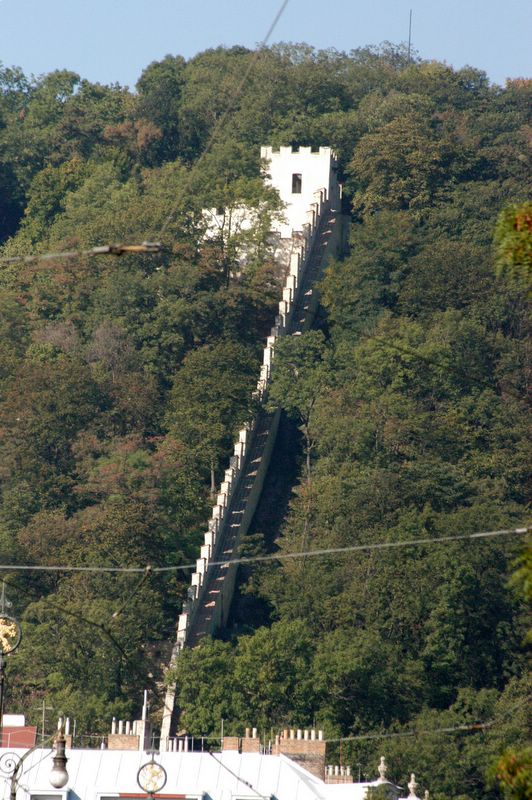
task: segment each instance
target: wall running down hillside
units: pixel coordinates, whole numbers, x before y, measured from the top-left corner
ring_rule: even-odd
[[[212,635],[227,622],[236,579],[237,565],[230,563],[232,558],[238,558],[240,540],[247,532],[257,506],[275,442],[280,413],[270,414],[264,410],[274,361],[276,341],[281,337],[300,333],[312,324],[318,301],[317,293],[312,287],[329,259],[340,256],[343,247],[342,222],[339,206],[340,192],[334,175],[335,186],[328,185],[313,193],[313,201],[301,221],[300,230],[293,230],[290,239],[284,239],[282,251],[289,252],[289,262],[275,323],[267,339],[255,396],[262,406],[254,418],[240,430],[229,465],[219,489],[189,587],[177,625],[177,633],[170,664],[174,666],[180,651],[185,647],[196,647],[203,637]],[[300,153],[306,158],[327,159],[334,169],[335,159],[329,148],[320,148],[320,152],[312,153],[309,147],[294,151],[282,147],[280,155],[287,164],[286,174],[291,178],[291,172],[301,166]],[[166,694],[161,733],[161,751],[168,748],[176,687],[169,687]],[[269,148],[263,148],[272,159],[277,154]],[[287,158],[293,152],[293,161]]]

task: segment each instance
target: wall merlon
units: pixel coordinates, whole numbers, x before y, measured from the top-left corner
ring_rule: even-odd
[[[207,563],[205,558],[201,557],[197,559],[196,560],[196,570],[200,575],[204,575],[207,569]]]
[[[268,368],[271,366],[273,358],[273,349],[269,346],[268,346],[264,348],[263,353],[263,365],[267,366]]]
[[[227,494],[223,492],[217,493],[216,506],[217,507],[225,508],[227,504]]]
[[[301,275],[300,274],[300,269],[301,257],[299,252],[291,253],[289,268],[289,274],[297,276]]]
[[[286,283],[287,288],[289,288],[292,293],[292,296],[295,296],[296,291],[298,283],[297,281],[297,277],[298,276],[291,274],[287,276]]]
[[[318,149],[311,146],[282,146],[278,147],[272,146],[261,146],[261,158],[267,158],[272,155],[286,154],[287,155],[295,155],[300,154],[306,156],[313,156],[325,158],[331,158],[334,162],[337,158],[336,154],[330,146],[320,146]]]

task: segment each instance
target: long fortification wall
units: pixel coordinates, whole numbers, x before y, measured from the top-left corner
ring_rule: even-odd
[[[233,595],[237,566],[230,564],[230,559],[238,556],[238,544],[247,531],[257,506],[273,449],[279,421],[279,412],[269,416],[262,409],[240,431],[213,506],[182,611],[178,618],[176,638],[169,667],[174,666],[180,651],[185,647],[195,646],[201,636],[212,634],[226,622]],[[342,246],[341,225],[333,223],[323,246],[315,247],[318,233],[322,234],[324,221],[329,218],[332,210],[329,197],[330,185],[327,179],[327,185],[312,194],[312,202],[303,216],[299,215],[299,230],[293,230],[289,240],[284,240],[283,251],[289,254],[285,280],[274,325],[264,347],[262,364],[254,397],[264,406],[267,397],[275,355],[276,342],[287,334],[303,330],[311,323],[307,320],[293,318],[301,315],[306,301],[311,316],[317,303],[316,294],[307,290],[308,298],[303,297],[305,285],[313,260],[321,262],[326,254],[337,256]],[[169,739],[176,687],[169,687],[166,694],[161,733],[161,750]],[[208,584],[215,574],[219,576],[216,590],[206,595]],[[334,208],[338,209],[339,192],[333,190]],[[271,148],[262,148],[261,156],[272,156]],[[302,148],[306,159],[310,154],[310,148]],[[330,149],[326,148],[327,158],[331,161]],[[229,562],[221,566],[219,562]]]
[[[192,574],[188,595],[178,620],[177,633],[177,642],[179,650],[187,644],[187,634],[202,597],[210,562],[221,558],[220,545],[223,541],[228,509],[241,477],[243,467],[253,439],[257,423],[256,415],[239,433],[230,462],[219,489],[196,564],[196,570]],[[303,227],[303,232],[293,233],[289,268],[282,291],[282,298],[279,302],[278,314],[263,352],[263,362],[254,396],[261,402],[265,401],[271,376],[276,341],[289,331],[293,310],[312,247],[324,210],[328,210],[327,192],[324,188],[314,195],[314,201],[306,216],[307,220]],[[259,497],[262,486],[258,485],[246,505],[246,516],[249,517],[249,511]],[[269,461],[268,452],[263,452],[260,465],[264,473],[264,462]],[[221,605],[227,609],[227,601]],[[222,621],[218,613],[217,623]]]

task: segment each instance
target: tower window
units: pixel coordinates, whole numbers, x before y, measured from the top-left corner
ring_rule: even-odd
[[[295,172],[292,176],[292,194],[300,194],[302,190],[302,175]]]

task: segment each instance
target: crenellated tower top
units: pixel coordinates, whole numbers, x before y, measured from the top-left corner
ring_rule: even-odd
[[[279,227],[282,237],[290,237],[292,231],[301,229],[301,224],[308,209],[314,201],[315,192],[325,189],[332,209],[340,209],[341,188],[337,179],[337,157],[331,147],[323,146],[314,149],[309,146],[296,148],[289,146],[282,146],[277,149],[270,146],[262,146],[261,151],[261,159],[267,163],[264,170],[265,180],[278,191],[281,199],[286,205],[285,214],[287,222]]]

